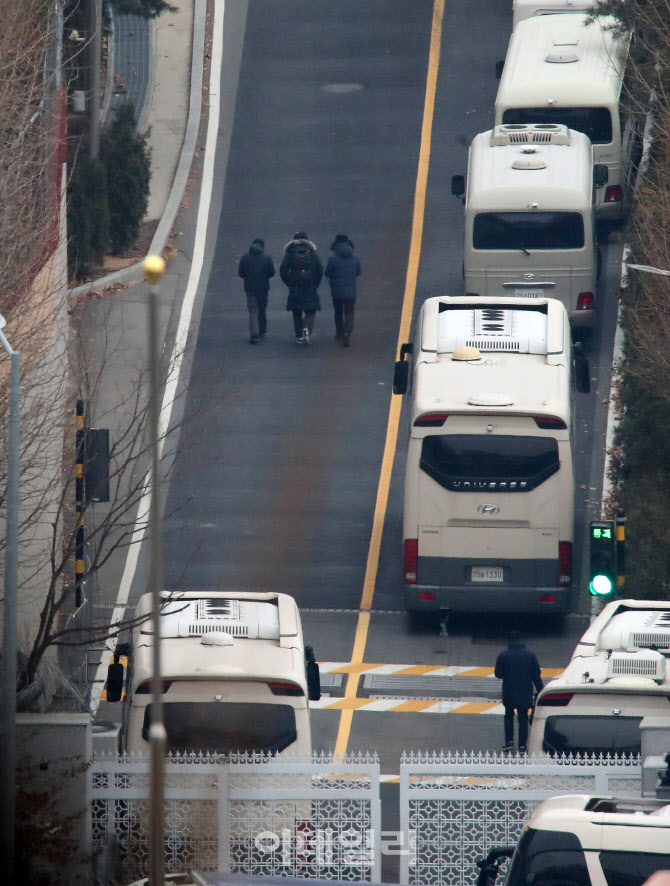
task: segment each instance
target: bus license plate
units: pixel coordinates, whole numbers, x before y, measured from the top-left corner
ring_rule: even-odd
[[[515,297],[540,298],[544,297],[545,292],[541,289],[526,289],[516,288],[515,291]]]
[[[503,582],[503,567],[471,567],[471,581],[476,582]]]

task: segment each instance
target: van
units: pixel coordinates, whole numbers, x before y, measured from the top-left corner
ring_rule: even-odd
[[[620,103],[629,42],[609,29],[615,25],[615,19],[605,18],[590,23],[586,14],[558,14],[531,17],[519,22],[512,33],[495,102],[495,125],[511,124],[560,123],[587,135],[593,146],[594,162],[608,167],[608,186],[599,191],[596,205],[598,219],[619,221],[629,209],[637,166],[641,155],[643,120],[625,110]]]
[[[466,295],[498,296],[553,297],[564,303],[573,327],[586,330],[594,325],[596,280],[600,269],[600,258],[596,241],[593,152],[589,139],[581,133],[556,124],[504,124],[476,136],[470,147],[466,188],[462,176],[452,178],[452,192],[463,199],[465,207],[464,274]],[[608,170],[601,164],[596,171],[597,184],[604,185]]]
[[[293,598],[283,593],[204,592],[163,592],[161,617],[162,701],[169,753],[206,752],[221,754],[243,752],[273,755],[282,753],[311,754],[311,737],[308,699],[319,698],[319,672],[310,647],[304,648],[299,610]],[[121,693],[117,677],[120,654],[128,654],[122,713],[121,751],[129,753],[149,752],[149,729],[151,722],[151,688],[154,635],[151,617],[151,594],[145,594],[138,600],[130,645],[117,649],[108,680],[107,701],[120,701]]]
[[[559,883],[574,886],[642,886],[654,871],[670,868],[670,807],[666,800],[624,798],[583,795],[561,795],[543,801],[535,808],[516,847],[494,848],[479,864],[481,870],[477,886],[493,886],[501,863],[506,858],[512,858],[503,886],[555,886]]]
[[[538,0],[513,0],[513,29],[521,21],[534,16],[577,13],[586,13],[595,5],[593,0]]]
[[[597,755],[632,756],[639,754],[641,749],[640,721],[646,716],[670,716],[670,670],[667,665],[670,654],[670,602],[654,601],[619,600],[607,605],[581,638],[568,665],[562,674],[549,682],[538,695],[528,746],[529,753],[558,755],[591,756]]]
[[[408,394],[410,427],[405,482],[403,535],[405,607],[411,612],[439,610],[563,613],[568,609],[572,575],[573,513],[573,389],[589,390],[588,363],[579,349],[572,344],[567,312],[559,300],[543,298],[501,298],[437,297],[426,299],[418,315],[413,341],[402,346],[394,377],[394,394]]]

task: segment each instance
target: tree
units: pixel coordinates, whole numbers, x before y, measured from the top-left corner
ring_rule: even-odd
[[[75,162],[68,186],[67,220],[68,226],[68,264],[70,273],[73,278],[78,279],[88,274],[93,266],[100,265],[109,246],[110,236],[110,218],[107,195],[107,183],[105,167],[98,161],[91,161],[81,155]]]
[[[107,200],[109,209],[111,249],[113,253],[119,253],[134,243],[137,238],[140,226],[148,205],[150,174],[150,156],[146,143],[146,137],[137,132],[134,105],[130,102],[125,102],[116,109],[114,121],[103,134],[101,145],[101,158],[107,174]]]

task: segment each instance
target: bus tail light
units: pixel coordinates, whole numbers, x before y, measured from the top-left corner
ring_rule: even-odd
[[[611,185],[606,188],[604,199],[604,203],[612,203],[621,202],[623,197],[622,188],[620,185]]]
[[[548,693],[537,700],[537,706],[548,706],[563,707],[569,704],[573,697],[574,693],[563,693],[558,692],[554,693]]]
[[[562,587],[570,586],[572,582],[572,542],[559,541],[558,585]]]
[[[405,583],[416,584],[417,580],[418,552],[418,539],[406,539],[404,542],[404,552],[403,577]]]
[[[539,429],[558,430],[566,429],[566,424],[564,420],[558,417],[552,416],[534,416],[534,419]]]
[[[593,310],[595,306],[595,300],[592,292],[581,292],[578,297],[576,310],[580,311],[589,310]]]
[[[419,599],[423,601],[432,601],[436,600],[436,594],[431,592],[421,592],[419,595]]]
[[[479,293],[475,292],[467,292],[465,293],[466,297],[479,297]]]
[[[414,427],[439,427],[443,425],[448,417],[447,413],[431,413],[429,414],[424,414],[417,417],[414,422]]]

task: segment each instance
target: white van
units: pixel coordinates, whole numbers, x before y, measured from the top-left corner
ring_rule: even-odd
[[[565,754],[583,756],[602,754],[625,756],[639,754],[641,749],[640,722],[644,716],[670,716],[670,669],[667,665],[670,654],[670,602],[654,601],[618,600],[607,605],[581,638],[565,671],[547,684],[538,695],[528,747],[530,753]]]
[[[435,610],[564,612],[568,608],[572,574],[573,511],[572,389],[588,390],[588,364],[580,351],[574,351],[564,305],[555,299],[438,297],[426,299],[418,315],[413,342],[403,345],[394,378],[394,393],[410,393],[410,431],[406,469],[403,525],[405,604],[409,611]],[[412,355],[411,373],[406,357]]]
[[[534,16],[577,13],[587,13],[599,0],[513,0],[513,28],[521,21]]]
[[[495,102],[495,125],[507,124],[559,123],[586,134],[594,147],[594,163],[608,166],[608,184],[598,193],[597,208],[598,217],[607,220],[620,220],[629,208],[636,169],[641,152],[643,120],[626,113],[619,105],[628,51],[628,42],[607,29],[616,23],[611,19],[601,19],[589,25],[587,14],[558,14],[532,17],[519,22],[512,33]]]
[[[505,124],[476,136],[470,147],[466,189],[463,177],[454,175],[451,192],[463,199],[465,207],[464,274],[466,295],[546,297],[558,298],[564,305],[574,328],[592,328],[595,316],[595,291],[600,262],[596,239],[593,153],[590,141],[585,135],[558,124]],[[601,164],[596,170],[599,185],[604,185],[608,170]]]
[[[512,861],[504,881],[504,886],[554,886],[560,883],[572,886],[642,886],[655,870],[670,869],[670,805],[664,800],[608,797],[584,795],[561,795],[541,802],[533,812],[516,847],[494,848],[479,864],[481,868],[477,886],[493,886],[502,859],[511,857]]]
[[[319,669],[308,646],[306,656],[298,607],[292,597],[283,593],[203,592],[161,592],[165,602],[161,617],[163,709],[169,752],[210,752],[220,754],[239,752],[308,754],[312,752],[308,698],[319,698]],[[139,623],[132,631],[132,641],[125,650],[117,648],[116,657],[127,651],[128,662],[122,720],[122,752],[147,752],[151,712],[151,684],[154,635],[151,618],[151,594],[141,596],[134,614]],[[108,702],[120,700],[119,663],[111,664],[107,695]]]

